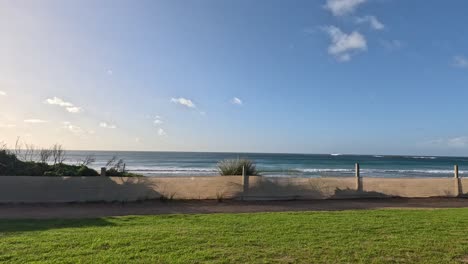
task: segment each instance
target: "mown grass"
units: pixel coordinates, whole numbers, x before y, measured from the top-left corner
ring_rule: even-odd
[[[230,214],[146,216],[135,216],[81,220],[0,220],[0,262],[24,263],[30,262],[79,263],[280,263],[458,263],[468,259],[468,209],[441,209],[437,210],[388,210],[321,212]]]

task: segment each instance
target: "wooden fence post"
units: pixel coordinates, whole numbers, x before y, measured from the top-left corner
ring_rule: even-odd
[[[355,170],[356,186],[356,190],[359,192],[363,191],[362,190],[362,180],[360,174],[360,167],[359,163],[356,163],[355,166]]]
[[[243,190],[243,192],[245,196],[248,192],[249,186],[249,174],[248,176],[246,168],[244,165],[242,168]]]
[[[103,167],[101,169],[101,174],[100,175],[104,177],[106,176],[106,169],[107,168]]]
[[[459,176],[459,169],[458,165],[454,165],[454,171],[455,193],[456,197],[459,197],[463,192],[461,188],[462,187],[461,184]]]

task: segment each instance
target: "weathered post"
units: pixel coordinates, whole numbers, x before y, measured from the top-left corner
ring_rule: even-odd
[[[363,191],[362,190],[362,181],[360,175],[360,167],[359,163],[356,163],[355,166],[355,170],[356,186],[356,190],[359,192]]]
[[[461,187],[462,187],[461,184],[459,176],[459,170],[458,165],[454,165],[454,179],[455,193],[456,197],[458,197],[463,194]]]
[[[248,176],[246,168],[244,165],[242,168],[243,190],[243,192],[245,196],[248,192],[249,186],[249,174]]]
[[[101,174],[99,174],[103,177],[107,176],[106,175],[106,169],[107,168],[103,167],[101,169]]]

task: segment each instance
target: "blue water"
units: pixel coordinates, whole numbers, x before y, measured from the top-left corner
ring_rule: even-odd
[[[129,171],[149,176],[188,176],[217,175],[216,164],[222,159],[248,158],[255,162],[262,175],[284,177],[299,177],[354,176],[354,163],[361,163],[361,176],[384,177],[453,177],[453,168],[455,164],[459,165],[460,176],[468,176],[468,157],[387,156],[367,155],[312,154],[271,154],[249,153],[216,153],[172,152],[119,152],[97,151],[67,151],[67,163],[76,163],[87,155],[93,155],[97,161],[89,166],[98,169],[102,167],[115,155],[124,160]]]

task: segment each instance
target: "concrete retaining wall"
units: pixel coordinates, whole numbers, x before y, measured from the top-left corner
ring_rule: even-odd
[[[332,199],[378,197],[455,197],[468,192],[468,179],[442,178],[361,178],[358,185],[358,178],[270,178],[255,176],[249,177],[249,189],[243,193],[243,182],[241,176],[196,177],[175,177],[153,178],[147,177],[137,178],[115,177],[37,177],[15,176],[0,176],[0,203],[86,202],[93,201],[132,201],[148,199],[157,199],[162,196],[177,199],[215,199],[219,198],[228,199],[232,198],[247,199]]]

